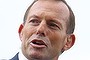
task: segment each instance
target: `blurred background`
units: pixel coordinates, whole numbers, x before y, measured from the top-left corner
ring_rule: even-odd
[[[34,0],[0,0],[0,59],[9,59],[11,58],[18,52],[20,48],[21,42],[19,38],[18,31],[19,26],[22,22],[23,20],[24,14],[27,8],[32,2]],[[90,60],[90,26],[89,28],[90,24],[90,0],[66,0],[67,2],[70,6],[75,14],[76,18],[76,26],[74,34],[76,35],[76,41],[73,47],[62,54],[59,58],[59,60]]]

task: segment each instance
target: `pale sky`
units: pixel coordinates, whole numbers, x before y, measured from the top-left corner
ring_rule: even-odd
[[[18,28],[19,26],[22,22],[24,14],[27,8],[32,2],[32,0],[0,0],[0,59],[9,59],[13,57],[19,50],[20,48],[21,42],[18,35]],[[59,58],[59,60],[90,60],[90,26],[89,28],[90,24],[90,6],[89,8],[90,4],[90,0],[66,0],[69,4],[74,12],[76,17],[76,28],[74,33],[76,36],[76,41],[73,47],[67,51],[62,54]]]

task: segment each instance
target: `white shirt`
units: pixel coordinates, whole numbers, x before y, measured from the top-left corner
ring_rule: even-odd
[[[23,54],[21,50],[20,51],[18,56],[19,60],[28,60]]]

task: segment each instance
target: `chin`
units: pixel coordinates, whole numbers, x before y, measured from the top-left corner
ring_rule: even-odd
[[[47,54],[45,54],[45,52],[32,51],[29,55],[29,59],[32,60],[49,60],[50,58],[50,56],[49,58]]]

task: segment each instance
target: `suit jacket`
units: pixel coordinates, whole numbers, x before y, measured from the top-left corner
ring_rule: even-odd
[[[18,55],[20,53],[18,53],[11,59],[9,60],[19,60]]]

